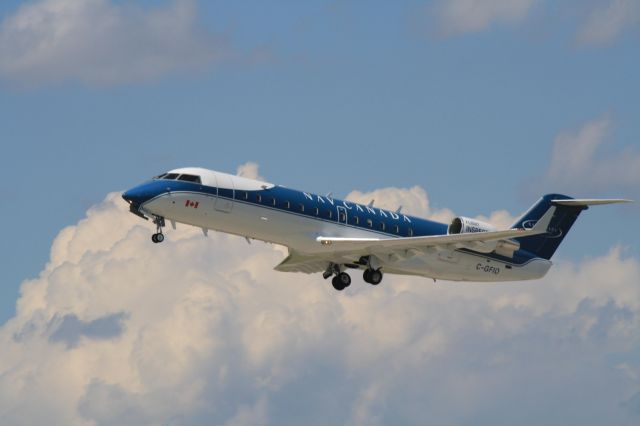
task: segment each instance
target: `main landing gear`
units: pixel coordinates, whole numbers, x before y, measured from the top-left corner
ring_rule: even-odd
[[[333,287],[338,291],[342,291],[351,284],[351,277],[347,273],[342,271],[340,265],[332,263],[327,268],[323,274],[323,277],[326,279],[333,275],[332,282]]]
[[[336,290],[341,291],[351,285],[351,278],[349,274],[343,271],[344,267],[336,264],[331,264],[323,274],[323,277],[326,279],[332,276],[332,285]],[[363,277],[365,282],[373,285],[377,285],[382,281],[383,275],[380,269],[375,269],[367,268],[364,272]],[[357,265],[350,266],[347,263],[346,267],[354,267]]]
[[[152,235],[151,240],[155,243],[160,243],[164,241],[164,236],[162,232],[162,228],[165,226],[165,222],[164,217],[156,216],[155,215],[153,222],[156,226],[156,231],[157,232]]]

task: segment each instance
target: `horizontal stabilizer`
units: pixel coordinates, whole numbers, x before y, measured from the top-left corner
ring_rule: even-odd
[[[634,202],[633,200],[623,199],[554,199],[550,202],[557,205],[572,206],[581,206],[600,205],[620,203],[630,203]]]

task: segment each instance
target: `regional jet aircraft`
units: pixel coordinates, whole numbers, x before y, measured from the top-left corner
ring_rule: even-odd
[[[151,240],[157,244],[164,240],[162,229],[168,219],[173,227],[178,222],[202,228],[205,236],[209,229],[287,246],[290,254],[274,269],[284,272],[322,273],[325,279],[332,277],[333,288],[343,290],[351,284],[349,269],[363,270],[363,281],[377,286],[382,280],[383,273],[424,276],[433,279],[486,282],[528,280],[542,278],[552,266],[550,259],[580,213],[591,205],[630,202],[622,199],[575,199],[559,194],[549,194],[542,197],[508,229],[497,229],[492,225],[465,217],[456,217],[448,225],[404,214],[399,207],[396,211],[379,208],[370,203],[366,205],[291,189],[269,183],[200,168],[182,168],[168,171],[122,194],[132,213],[145,219],[151,219],[157,228]]]

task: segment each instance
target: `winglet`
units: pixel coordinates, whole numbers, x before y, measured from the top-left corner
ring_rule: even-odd
[[[531,230],[531,234],[546,233],[550,223],[556,210],[556,206],[551,206],[545,213],[536,223]]]

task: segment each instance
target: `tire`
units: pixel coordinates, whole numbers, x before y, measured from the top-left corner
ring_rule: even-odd
[[[158,243],[157,238],[157,234],[152,234],[151,239],[153,243]]]
[[[341,273],[337,275],[338,279],[344,288],[348,287],[351,283],[351,279],[350,275],[344,272]]]
[[[333,286],[335,290],[341,291],[344,290],[345,286],[343,286],[341,282],[338,277],[339,276],[334,276],[332,280],[332,286]]]
[[[373,285],[378,285],[382,280],[383,276],[382,272],[378,269],[379,270],[374,270],[370,271],[369,278],[369,283]]]
[[[366,268],[363,274],[363,280],[367,283],[371,283],[371,277],[370,279],[371,274],[371,270]]]
[[[162,233],[158,233],[157,235],[156,233],[156,242],[160,243],[164,241],[164,235]]]

